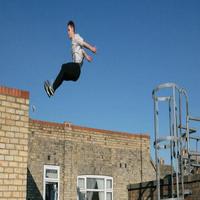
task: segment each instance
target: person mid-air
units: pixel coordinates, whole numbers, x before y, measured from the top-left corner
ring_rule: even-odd
[[[55,92],[65,79],[65,81],[77,81],[79,78],[81,72],[81,68],[85,57],[88,62],[92,62],[92,57],[87,54],[84,50],[84,48],[88,48],[91,52],[96,53],[96,48],[85,41],[84,40],[80,35],[75,32],[75,25],[73,21],[69,21],[67,25],[67,28],[68,36],[72,43],[72,62],[67,62],[69,63],[62,64],[61,69],[52,85],[48,80],[44,82],[44,88],[46,92],[49,97],[54,95]]]

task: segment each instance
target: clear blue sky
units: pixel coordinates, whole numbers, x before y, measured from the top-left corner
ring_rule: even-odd
[[[115,0],[103,0],[99,1],[89,0],[78,0],[74,1],[60,0],[36,0],[32,1],[22,0],[0,0],[0,64],[1,70],[0,77],[1,85],[18,88],[30,91],[30,104],[36,107],[36,112],[30,111],[30,117],[38,119],[59,122],[69,121],[74,124],[98,128],[136,133],[149,133],[153,142],[153,103],[151,95],[152,90],[156,85],[166,82],[174,82],[188,90],[190,101],[190,110],[195,115],[200,115],[200,38],[200,0],[194,0]],[[43,89],[43,81],[47,79],[53,81],[60,69],[62,63],[71,61],[71,45],[66,32],[66,23],[71,19],[75,21],[78,33],[86,40],[98,48],[98,53],[94,58],[93,63],[84,63],[80,80],[75,83],[64,82],[53,98],[49,99]]]

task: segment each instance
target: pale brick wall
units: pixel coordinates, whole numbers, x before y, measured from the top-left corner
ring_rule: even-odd
[[[0,87],[0,200],[25,200],[26,198],[27,167],[28,149],[28,143],[29,121],[29,92],[4,87]]]

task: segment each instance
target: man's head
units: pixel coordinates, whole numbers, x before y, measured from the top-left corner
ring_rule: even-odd
[[[67,25],[68,38],[69,37],[71,40],[74,36],[75,32],[75,26],[74,22],[70,20]]]

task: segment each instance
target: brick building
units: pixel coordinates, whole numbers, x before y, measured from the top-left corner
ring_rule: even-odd
[[[75,125],[68,123],[57,123],[35,120],[29,118],[29,92],[4,87],[0,87],[0,200],[58,200],[82,200],[86,199],[91,200],[128,200],[128,194],[127,186],[130,184],[138,183],[155,179],[155,171],[150,159],[150,139],[148,134],[134,134],[89,128]]]
[[[28,154],[28,147],[29,125],[29,93],[24,91],[2,87],[0,87],[0,200],[24,200],[26,197],[27,172]]]

